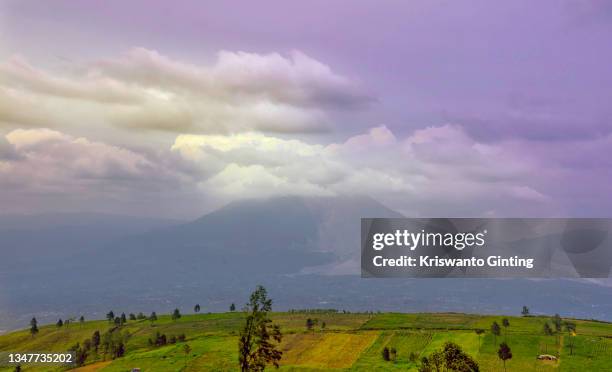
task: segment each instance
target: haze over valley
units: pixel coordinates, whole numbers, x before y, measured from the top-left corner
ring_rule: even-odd
[[[230,303],[240,304],[256,282],[265,285],[274,296],[276,310],[304,308],[331,308],[361,311],[441,312],[446,311],[493,314],[517,314],[523,305],[528,305],[534,314],[562,312],[564,316],[612,320],[612,300],[605,282],[595,281],[514,279],[510,280],[470,279],[361,279],[359,269],[360,217],[398,217],[402,215],[369,198],[355,197],[282,197],[237,201],[193,221],[183,221],[95,214],[52,214],[33,216],[4,216],[0,219],[1,249],[4,259],[0,263],[0,308],[0,329],[7,330],[24,327],[33,315],[42,323],[83,315],[87,318],[101,318],[111,308],[129,312],[169,312],[177,306],[187,312],[197,303],[202,304],[202,311],[226,311]]]

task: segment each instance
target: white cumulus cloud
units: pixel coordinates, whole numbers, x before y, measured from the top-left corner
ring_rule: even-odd
[[[23,57],[16,56],[0,64],[0,125],[11,127],[51,127],[60,129],[84,124],[135,130],[151,130],[171,132],[210,133],[235,133],[254,130],[269,132],[292,133],[327,131],[331,125],[326,110],[361,107],[373,100],[359,83],[332,71],[330,67],[298,51],[285,56],[277,53],[263,54],[221,51],[213,64],[191,64],[172,59],[153,50],[135,48],[121,56],[83,65],[76,65],[67,71],[44,70],[33,66]]]

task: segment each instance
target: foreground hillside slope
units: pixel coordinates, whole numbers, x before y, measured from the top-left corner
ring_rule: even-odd
[[[284,336],[282,345],[283,355],[280,371],[350,371],[417,370],[418,360],[443,346],[446,341],[454,341],[479,362],[482,371],[503,371],[494,342],[506,340],[512,349],[513,358],[506,363],[508,371],[612,371],[612,324],[603,322],[575,320],[577,331],[575,337],[563,331],[557,335],[545,336],[542,331],[544,323],[551,319],[544,317],[507,317],[510,323],[508,328],[502,327],[501,335],[496,337],[489,331],[493,320],[502,325],[502,317],[450,313],[418,314],[387,313],[373,314],[321,313],[274,313],[273,320],[281,326]],[[243,315],[236,312],[188,315],[174,321],[168,316],[160,316],[156,322],[145,320],[128,321],[121,329],[128,337],[124,356],[113,360],[101,352],[96,356],[90,355],[85,366],[75,371],[128,371],[137,367],[144,371],[237,371],[237,336]],[[105,321],[88,321],[81,324],[75,323],[60,328],[55,325],[43,326],[33,338],[27,329],[0,336],[0,351],[65,351],[78,342],[82,344],[97,330],[103,333],[115,326]],[[185,335],[185,340],[163,346],[150,345],[148,339],[154,339],[158,332],[170,338]],[[384,361],[380,354],[384,347],[394,348],[398,351],[395,361]],[[63,369],[37,366],[24,366],[23,371],[52,371]],[[540,354],[551,354],[559,357],[558,361],[540,361],[535,358]],[[308,317],[319,320],[312,330],[307,330],[305,326]],[[479,337],[474,329],[485,329],[485,333]],[[571,354],[568,346],[571,341],[575,345]],[[189,354],[184,353],[185,345],[189,345]],[[13,371],[11,367],[0,371]]]

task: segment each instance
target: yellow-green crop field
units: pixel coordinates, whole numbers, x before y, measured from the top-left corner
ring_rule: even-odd
[[[283,354],[279,371],[383,371],[392,370],[417,371],[422,357],[442,348],[445,342],[450,341],[459,345],[478,362],[481,371],[503,371],[503,366],[497,355],[498,344],[504,341],[511,347],[513,356],[506,364],[507,371],[612,371],[612,323],[581,320],[570,320],[576,324],[576,335],[563,331],[551,336],[543,335],[543,324],[551,319],[547,317],[508,317],[510,327],[502,327],[501,335],[495,337],[490,330],[491,323],[496,320],[501,326],[503,317],[449,313],[421,314],[385,313],[380,314],[302,313],[273,313],[272,320],[281,326],[283,340],[280,346]],[[142,372],[195,371],[236,371],[238,366],[237,336],[244,316],[238,313],[227,313],[186,315],[175,321],[168,316],[161,316],[153,323],[146,320],[128,321],[121,330],[129,335],[125,355],[114,360],[101,354],[89,355],[84,366],[73,371],[99,371],[103,372],[126,371],[139,367]],[[77,342],[82,343],[97,330],[103,333],[112,327],[107,321],[88,321],[81,324],[75,323],[59,328],[54,325],[41,326],[38,334],[32,337],[27,329],[0,336],[0,352],[64,352]],[[149,345],[148,338],[153,338],[157,332],[170,336],[186,335],[186,341],[159,347]],[[36,365],[23,365],[21,371],[60,371],[66,369]],[[384,347],[397,350],[394,360],[386,361],[381,357]],[[539,354],[550,354],[559,358],[555,361],[536,360]],[[306,318],[314,318],[318,321],[313,330],[306,330]],[[13,371],[15,367],[0,367],[0,371]],[[485,334],[476,334],[475,329],[485,329]],[[189,354],[184,353],[185,344],[189,345]]]

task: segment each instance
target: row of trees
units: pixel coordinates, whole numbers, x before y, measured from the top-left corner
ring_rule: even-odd
[[[570,350],[570,355],[573,355],[574,345],[574,337],[576,334],[576,322],[564,321],[559,314],[555,314],[550,320],[550,325],[548,321],[544,323],[542,331],[544,335],[549,336],[556,336],[556,345],[559,346],[560,342],[560,337],[563,331],[567,331],[569,340],[567,346]],[[523,306],[521,313],[524,316],[530,316],[530,311],[527,306]],[[547,344],[545,344],[546,350],[547,353]]]
[[[241,371],[263,371],[268,364],[272,364],[277,367],[282,355],[279,346],[282,339],[282,334],[279,326],[272,323],[269,314],[272,309],[272,300],[267,298],[267,293],[264,287],[258,286],[251,295],[248,303],[244,309],[246,316],[244,325],[240,331],[238,347],[239,351],[239,362]],[[77,365],[82,365],[92,353],[98,354],[100,347],[102,347],[104,359],[108,353],[113,359],[123,356],[129,333],[120,331],[121,326],[127,322],[128,317],[123,312],[119,317],[111,310],[105,315],[109,323],[113,323],[117,326],[102,335],[96,330],[91,338],[75,345],[70,349],[75,353]],[[182,342],[186,340],[184,334],[168,337],[164,334],[157,332],[155,340],[149,339],[151,345],[161,346],[170,343]],[[141,312],[136,315],[132,313],[128,316],[131,321],[147,319],[153,323],[157,318],[157,314],[153,311],[148,318]],[[39,331],[38,322],[35,317],[30,320],[30,332],[33,338]],[[172,312],[171,318],[176,321],[182,317],[178,308]],[[183,348],[185,355],[185,366],[191,349],[186,343]],[[70,322],[59,319],[56,325],[62,327]],[[202,309],[197,303],[193,309],[197,313]],[[232,302],[230,306],[230,311],[235,311],[236,307]],[[309,319],[312,328],[315,324],[314,320]],[[83,323],[85,319],[82,315],[79,322]],[[322,328],[326,327],[322,322]],[[16,367],[21,370],[20,366]]]
[[[348,310],[341,310],[330,308],[327,309],[323,308],[313,308],[309,309],[307,308],[305,309],[291,309],[287,310],[288,313],[293,314],[340,314],[338,313],[345,314],[364,314],[368,315],[381,314],[381,311],[360,311],[352,312]]]
[[[564,329],[568,333],[569,339],[567,346],[570,350],[570,355],[573,355],[574,345],[574,337],[576,334],[576,323],[568,321],[563,321],[559,314],[555,314],[550,320],[552,325],[552,327],[547,320],[543,326],[543,334],[547,336],[556,336],[556,346],[560,345],[560,337]]]
[[[317,324],[319,324],[319,320],[316,318],[308,318],[306,321],[306,329],[309,331],[314,331]],[[321,331],[324,331],[326,327],[326,323],[325,321],[321,321],[320,325]]]
[[[199,313],[201,311],[201,307],[200,304],[196,304],[194,307],[194,311],[195,313]],[[232,303],[229,308],[230,312],[234,312],[236,309],[236,307],[234,303]]]
[[[463,352],[460,346],[451,342],[447,342],[442,350],[438,350],[427,357],[422,357],[419,372],[455,371],[468,372],[479,372],[479,367],[476,361],[469,355]],[[497,354],[499,358],[503,362],[504,370],[506,370],[506,361],[512,358],[512,352],[506,341],[500,344]],[[385,346],[381,352],[383,361],[395,361],[397,358],[397,350],[393,347],[390,348]],[[409,357],[410,361],[415,362],[417,358],[417,353],[411,353]]]
[[[560,346],[560,337],[564,329],[568,333],[569,339],[567,346],[570,351],[570,355],[573,355],[574,345],[574,337],[576,334],[576,322],[564,321],[559,314],[555,314],[550,320],[550,325],[547,320],[543,325],[543,333],[547,336],[556,336],[556,345]],[[500,346],[498,353],[499,358],[504,362],[504,370],[505,368],[505,361],[512,358],[512,353],[510,348],[506,342],[503,342]],[[497,322],[493,322],[491,326],[491,331],[494,336],[494,343],[496,343],[496,337],[500,336],[501,328]],[[510,325],[509,320],[505,317],[502,321],[502,324],[506,330],[504,334],[505,339],[507,339],[507,329]],[[525,317],[529,315],[529,309],[524,305],[522,313]],[[485,331],[477,328],[476,333],[480,336]],[[545,343],[545,352],[547,352],[547,343]]]
[[[497,337],[502,335],[501,334],[501,328],[497,321],[494,321],[491,325],[490,329],[494,337],[494,344],[497,344]],[[502,324],[505,329],[504,335],[504,339],[507,340],[507,329],[510,325],[510,321],[506,318],[502,318]],[[480,337],[480,334],[484,333],[484,330],[477,330],[476,332]],[[480,333],[477,331],[481,331]]]
[[[32,337],[33,337],[38,333],[39,333],[38,323],[37,318],[33,317],[30,322],[30,328],[29,330]],[[64,326],[68,327],[71,322],[72,324],[73,320],[74,319],[68,319],[64,321],[60,318],[56,323],[56,327],[60,328]],[[82,325],[85,321],[85,320],[84,316],[79,317],[79,321]]]
[[[384,361],[395,361],[397,358],[397,352],[396,348],[392,347],[390,348],[386,346],[382,350],[381,354]]]
[[[183,342],[187,339],[184,333],[177,336],[175,335],[168,337],[164,334],[159,333],[161,332],[156,332],[156,335],[154,339],[149,338],[147,343],[151,346],[164,346],[167,344],[174,344],[178,342]]]
[[[336,314],[340,311],[339,310],[331,308],[327,309],[315,308],[311,309],[289,309],[287,312],[291,314]]]
[[[113,328],[101,335],[97,329],[90,338],[86,339],[81,343],[77,343],[68,350],[74,352],[76,365],[79,366],[83,365],[89,356],[99,357],[98,356],[101,350],[104,361],[108,355],[113,359],[122,357],[125,353],[127,342],[130,336],[129,332],[123,332],[115,328]]]
[[[128,322],[128,317],[130,321],[144,320],[146,319],[152,322],[158,320],[156,312],[152,312],[150,316],[145,316],[141,311],[137,314],[131,313],[127,316],[123,312],[120,316],[116,316],[112,310],[105,315],[109,323],[113,323],[117,326],[121,326]],[[30,322],[30,332],[32,336],[35,336],[39,331],[37,318],[33,317]],[[73,318],[64,320],[60,318],[56,323],[57,328],[67,326],[75,320]],[[178,308],[176,308],[171,315],[172,320],[178,320],[182,316]],[[201,309],[201,305],[197,304],[194,307],[194,312],[199,313]],[[231,312],[235,312],[236,308],[235,303],[232,303],[229,308]],[[83,324],[85,321],[85,316],[80,316],[79,323]]]
[[[504,342],[501,343],[497,352],[499,359],[503,361],[504,366],[504,370],[506,370],[506,361],[512,358],[512,353],[510,348],[506,341],[507,341],[507,337],[508,329],[510,326],[510,321],[506,318],[502,318],[502,325],[505,329],[504,334]],[[491,325],[490,329],[494,339],[494,345],[497,345],[497,337],[501,335],[501,328],[498,322],[494,321]],[[480,342],[481,335],[485,333],[485,329],[475,329],[475,333],[479,336],[479,346]]]

